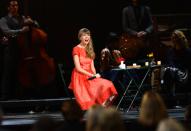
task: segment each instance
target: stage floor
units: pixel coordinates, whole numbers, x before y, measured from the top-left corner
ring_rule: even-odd
[[[60,98],[56,99],[49,99],[29,100],[14,100],[4,101],[0,101],[0,104],[3,109],[4,113],[4,117],[1,125],[5,127],[17,127],[24,126],[28,127],[32,125],[36,120],[42,116],[49,116],[54,119],[58,121],[60,121],[64,120],[60,111],[60,108],[63,102],[66,101],[70,101],[75,99],[73,98]],[[122,117],[125,122],[129,122],[134,121],[138,118],[139,112],[139,108],[135,108],[127,112],[127,110],[121,107],[122,108],[119,108]],[[184,114],[185,108],[183,107],[181,108],[168,108],[168,113],[170,117],[175,118],[178,120],[184,120]],[[38,111],[35,112],[31,112],[35,109]],[[84,115],[84,120],[86,120],[86,115]],[[42,107],[37,110],[36,107]]]
[[[55,110],[43,110],[42,108],[42,111],[35,112],[31,110],[26,110],[26,112],[14,112],[14,111],[11,113],[12,112],[5,113],[3,118],[2,125],[5,126],[10,126],[29,125],[33,124],[36,120],[42,116],[49,116],[54,119],[60,121],[64,120],[61,113],[59,109]],[[128,122],[129,121],[135,120],[137,119],[139,114],[139,110],[138,109],[136,110],[134,109],[133,111],[131,110],[127,112],[124,108],[124,110],[120,111],[122,117],[124,121]],[[185,108],[177,107],[178,108],[168,109],[168,113],[170,117],[175,118],[179,120],[184,120],[184,114]],[[84,120],[86,120],[86,118],[84,115]],[[62,101],[64,100],[66,99],[62,99]],[[13,108],[11,109],[13,110],[15,109]]]
[[[33,124],[36,120],[42,116],[49,116],[54,119],[60,121],[64,120],[61,114],[62,113],[58,111],[56,112],[52,112],[44,111],[46,112],[30,113],[32,112],[24,113],[10,113],[5,115],[3,120],[2,123],[3,126],[10,126],[29,125]],[[175,118],[179,120],[184,120],[184,108],[179,108],[181,109],[168,109],[168,113],[170,117]],[[136,120],[138,117],[139,111],[130,111],[128,112],[121,112],[121,115],[124,121],[128,122],[129,121]],[[85,115],[84,117],[84,121],[86,119]]]

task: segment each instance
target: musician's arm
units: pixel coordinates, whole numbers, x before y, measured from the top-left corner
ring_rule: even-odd
[[[14,30],[9,28],[7,24],[7,20],[5,18],[1,18],[0,21],[0,27],[3,33],[9,36],[15,36],[22,32],[22,29],[16,29]]]
[[[26,25],[32,25],[39,28],[40,27],[39,23],[35,20],[33,20],[30,16],[24,17],[26,16],[23,16],[24,22]]]
[[[122,22],[123,30],[129,34],[135,36],[137,36],[137,31],[133,30],[134,29],[129,28],[129,24],[128,11],[129,10],[127,6],[126,8],[123,9],[122,16]]]
[[[35,20],[33,20],[34,25],[39,28],[40,27],[39,23]]]
[[[147,27],[145,31],[145,32],[149,34],[153,32],[153,25],[151,25]]]
[[[154,29],[153,24],[152,16],[150,10],[150,8],[146,6],[146,9],[145,7],[147,14],[147,18],[148,26],[145,30],[145,32],[149,33],[148,34],[152,33]]]

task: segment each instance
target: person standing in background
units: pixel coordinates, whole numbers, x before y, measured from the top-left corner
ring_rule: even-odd
[[[17,70],[19,53],[18,48],[18,44],[17,37],[20,33],[21,34],[25,33],[29,31],[29,25],[33,24],[38,26],[38,23],[34,21],[29,17],[26,17],[19,14],[19,2],[16,0],[9,0],[8,3],[7,10],[8,8],[8,14],[0,19],[0,28],[5,36],[7,36],[9,40],[7,45],[4,49],[3,62],[3,69],[1,83],[1,100],[5,100],[15,98],[15,91],[16,93],[18,83],[16,78],[17,78],[16,74]]]

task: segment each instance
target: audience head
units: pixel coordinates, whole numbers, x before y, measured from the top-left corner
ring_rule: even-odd
[[[185,49],[189,47],[187,38],[186,37],[183,32],[179,30],[176,30],[172,33],[171,38],[171,39],[173,43],[173,48],[177,50],[180,50]]]
[[[162,98],[161,97],[158,93],[150,91],[149,91],[147,92],[143,95],[143,97],[141,103],[140,114],[139,121],[143,124],[148,126],[157,125],[161,120],[166,118],[168,117],[167,110]]]
[[[124,123],[119,112],[115,109],[117,108],[111,107],[109,108],[105,108],[99,115],[99,119],[97,128],[98,130],[96,131],[123,131],[125,130]]]
[[[186,106],[185,113],[185,120],[190,121],[191,121],[191,105],[187,105],[189,106]]]
[[[83,117],[83,112],[80,107],[76,102],[75,100],[70,100],[72,101],[64,101],[61,108],[61,111],[64,118],[64,120],[69,121],[80,121]]]
[[[3,112],[2,108],[0,106],[0,124],[2,122],[4,113]]]
[[[104,109],[104,107],[100,105],[93,105],[87,112],[87,120],[86,127],[86,131],[96,131],[96,130],[98,123],[99,115]]]
[[[48,116],[43,116],[39,118],[34,124],[31,131],[54,131],[55,127],[56,129],[56,124],[55,120]]]
[[[157,130],[158,131],[185,131],[184,127],[180,124],[182,123],[180,123],[176,120],[171,118],[163,120],[159,123]]]
[[[104,108],[101,106],[98,105],[94,106],[88,110],[87,123],[87,131],[118,131],[124,131],[124,124],[122,119],[118,111],[113,107],[108,108]]]

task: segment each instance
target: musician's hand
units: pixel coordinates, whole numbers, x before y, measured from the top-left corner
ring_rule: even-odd
[[[137,33],[137,37],[142,37],[146,35],[148,33],[144,31],[141,31]]]
[[[25,18],[27,19],[24,20],[24,24],[26,25],[30,25],[34,23],[34,22],[29,16]]]
[[[27,26],[23,26],[21,30],[22,33],[28,32],[29,31],[29,27]]]

